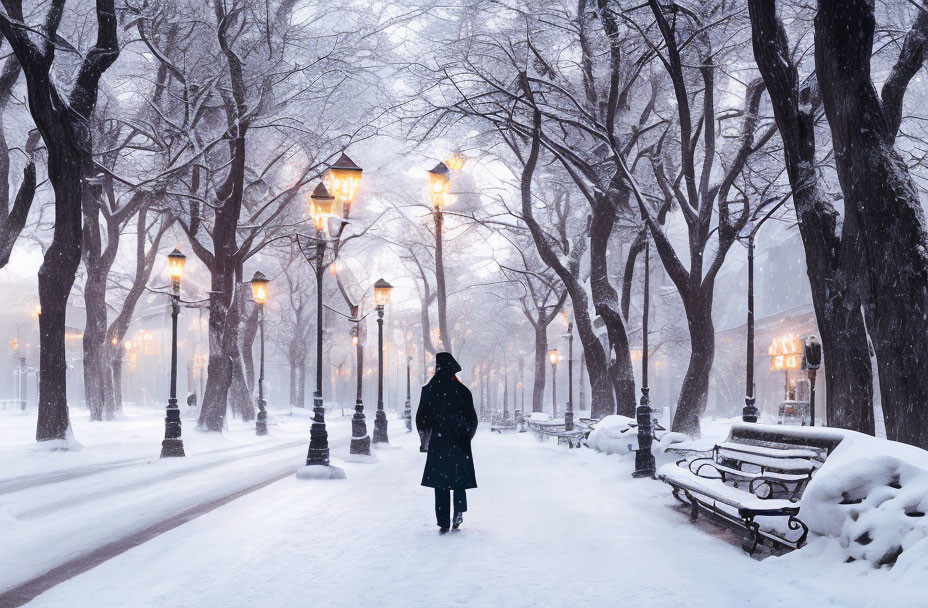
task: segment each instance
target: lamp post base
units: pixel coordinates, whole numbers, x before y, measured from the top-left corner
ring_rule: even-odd
[[[565,413],[564,417],[565,423],[565,431],[572,431],[574,428],[574,417],[573,412],[570,408]]]
[[[363,403],[360,399],[356,401],[355,412],[352,418],[352,435],[349,453],[353,455],[357,455],[370,456],[370,438],[367,433],[366,418],[363,412]]]
[[[412,422],[411,403],[410,399],[405,400],[404,416],[407,434],[408,433],[412,432]]]
[[[257,403],[259,410],[256,416],[256,423],[255,430],[257,436],[264,436],[268,435],[267,420],[266,403],[263,399],[259,399]]]
[[[742,416],[743,422],[754,423],[758,422],[759,411],[755,404],[756,400],[752,397],[745,397],[745,405],[743,409]]]
[[[373,440],[373,444],[385,443],[389,443],[388,434],[388,422],[386,418],[385,411],[382,409],[378,408],[375,416]]]
[[[162,443],[161,458],[176,457],[185,457],[183,442],[181,438],[181,420],[176,398],[170,398],[167,407],[165,421],[165,435]]]
[[[321,393],[315,391],[314,396],[314,405],[313,409],[314,415],[310,431],[310,442],[306,464],[308,466],[314,466],[318,465],[329,466],[329,452],[328,439],[324,416],[324,408]]]
[[[636,411],[638,446],[635,455],[635,470],[632,475],[635,478],[649,477],[655,479],[656,463],[651,448],[653,439],[652,435],[653,431],[651,416],[652,412],[649,404],[648,387],[642,387],[642,395],[640,404]]]

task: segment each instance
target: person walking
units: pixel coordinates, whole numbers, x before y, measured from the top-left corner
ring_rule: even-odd
[[[444,534],[451,528],[457,530],[463,521],[463,514],[467,509],[466,489],[477,488],[471,443],[477,429],[478,421],[470,390],[454,375],[462,369],[450,353],[441,352],[436,355],[435,373],[429,382],[423,386],[416,418],[417,430],[424,436],[428,436],[427,457],[421,485],[435,489],[435,511],[440,533]],[[453,490],[454,516],[451,520],[451,494]]]

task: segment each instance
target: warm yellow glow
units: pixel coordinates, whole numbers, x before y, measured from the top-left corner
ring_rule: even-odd
[[[146,341],[150,341],[153,339],[153,335],[150,333],[146,332],[143,336],[143,339]]]
[[[802,354],[803,350],[803,344],[800,336],[790,333],[773,340],[768,348],[768,355],[773,356],[777,355]]]
[[[374,294],[375,304],[378,306],[384,306],[389,303],[392,289],[392,285],[391,285],[381,278],[374,285]]]
[[[169,273],[172,280],[175,284],[179,284],[183,274],[185,266],[186,257],[177,247],[168,255],[169,269]]]
[[[327,177],[328,189],[334,197],[348,205],[350,205],[359,189],[362,175],[362,169],[357,165],[346,155],[342,154],[340,158],[329,168]]]
[[[359,343],[359,337],[357,336],[352,336],[351,343],[352,341],[352,345],[357,346]]]
[[[560,360],[560,355],[558,349],[549,350],[548,355],[549,360],[552,365],[556,365]]]
[[[444,161],[446,166],[453,171],[458,171],[462,169],[466,162],[466,158],[459,151],[455,151]]]
[[[18,350],[19,348],[19,343],[17,338],[13,338],[11,342],[11,348],[14,352]]]
[[[115,347],[118,343],[118,338],[114,336],[111,340],[111,344]]]
[[[329,270],[330,274],[334,276],[337,275],[337,267],[335,263],[333,263],[329,266]]]
[[[328,218],[334,214],[335,210],[335,197],[333,197],[322,183],[319,183],[310,196],[309,213],[313,221],[316,230],[320,232],[324,231],[328,222]]]
[[[433,207],[439,211],[445,207],[451,202],[449,194],[450,186],[450,171],[444,163],[440,163],[429,171],[429,186],[430,200]]]
[[[32,318],[36,319],[37,318],[42,314],[42,309],[40,304],[36,304],[31,313]]]
[[[126,341],[124,344],[125,349],[127,350],[131,350],[133,347],[133,343],[130,341]]]
[[[251,281],[251,284],[253,299],[257,304],[263,304],[266,302],[268,295],[268,287],[269,281],[264,274],[259,271],[257,271]]]

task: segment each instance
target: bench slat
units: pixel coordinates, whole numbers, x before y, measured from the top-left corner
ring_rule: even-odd
[[[752,494],[725,484],[721,480],[700,478],[686,470],[671,463],[662,466],[658,472],[658,476],[662,481],[685,488],[690,491],[705,496],[734,508],[760,511],[779,510],[786,514],[798,514],[799,508],[797,504],[785,499],[761,499]]]
[[[738,451],[727,448],[718,450],[719,457],[773,469],[784,471],[811,471],[816,469],[819,462],[806,459],[792,458],[777,458]]]
[[[803,458],[816,459],[820,458],[820,451],[802,448],[773,448],[751,444],[725,441],[716,445],[721,449],[728,449],[745,453],[777,458]]]

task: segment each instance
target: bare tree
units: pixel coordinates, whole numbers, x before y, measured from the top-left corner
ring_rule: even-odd
[[[97,175],[93,162],[92,122],[101,75],[115,62],[119,54],[116,13],[113,0],[96,0],[97,37],[95,44],[84,54],[70,92],[61,91],[53,76],[58,32],[64,12],[65,0],[52,0],[41,27],[23,24],[22,0],[3,0],[4,12],[0,12],[0,32],[11,45],[25,76],[31,114],[48,150],[48,175],[55,193],[55,224],[53,237],[39,272],[40,324],[40,395],[36,437],[38,441],[64,439],[70,426],[66,394],[65,323],[67,302],[81,258],[82,236],[82,201],[87,187]],[[37,42],[29,35],[33,30],[42,32],[41,42]]]

